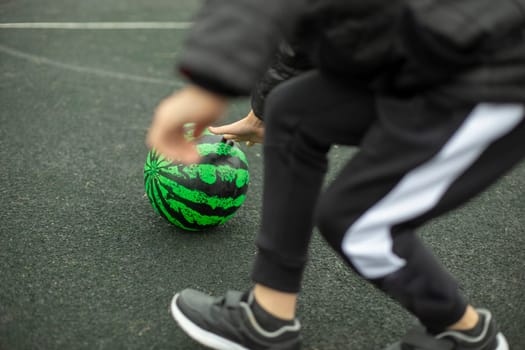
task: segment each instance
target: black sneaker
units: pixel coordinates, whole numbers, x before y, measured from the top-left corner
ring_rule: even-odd
[[[296,319],[289,325],[283,326],[274,331],[268,331],[262,328],[257,321],[250,307],[254,295],[250,293],[244,301],[242,292],[228,291],[224,297],[212,297],[194,290],[186,289],[174,296],[171,305],[171,313],[179,325],[188,335],[201,344],[217,350],[299,350],[301,346],[300,332],[300,324]]]
[[[427,332],[421,326],[407,333],[401,341],[390,346],[385,350],[509,350],[509,346],[503,334],[499,332],[491,314],[488,310],[482,309],[477,309],[482,324],[478,324],[480,330],[474,336],[471,331],[454,331],[450,330],[434,335]]]

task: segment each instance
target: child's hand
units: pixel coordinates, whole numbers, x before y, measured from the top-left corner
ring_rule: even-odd
[[[227,100],[222,97],[195,86],[190,86],[175,93],[162,101],[156,109],[152,123],[147,136],[147,144],[161,154],[169,159],[180,161],[187,164],[199,161],[200,157],[194,144],[185,137],[185,133],[184,126],[189,123],[194,123],[194,136],[198,136],[211,124],[217,120],[225,112],[227,105]]]
[[[252,110],[246,117],[236,122],[218,127],[209,127],[210,132],[223,135],[227,139],[233,140],[239,142],[245,141],[247,146],[251,146],[257,143],[262,143],[264,136],[264,124],[262,120],[255,116]]]

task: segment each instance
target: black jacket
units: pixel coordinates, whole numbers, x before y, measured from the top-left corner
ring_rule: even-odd
[[[252,95],[254,108],[262,116],[262,102],[267,93],[278,83],[307,69],[314,68],[349,79],[361,80],[379,93],[387,94],[408,95],[428,89],[439,91],[445,96],[476,101],[525,101],[525,0],[368,0],[364,1],[350,0],[232,0],[228,1],[208,0],[198,15],[188,38],[179,64],[180,70],[196,83],[215,92],[230,96]],[[289,42],[291,46],[282,46],[283,41]]]

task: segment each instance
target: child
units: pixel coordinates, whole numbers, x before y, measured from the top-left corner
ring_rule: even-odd
[[[232,291],[217,298],[189,289],[176,294],[172,302],[172,312],[179,325],[194,339],[215,349],[300,349],[300,324],[295,318],[295,308],[313,225],[317,225],[324,238],[348,265],[415,315],[425,327],[411,332],[389,349],[449,349],[504,350],[509,349],[489,310],[473,308],[462,296],[454,279],[444,270],[415,234],[416,227],[464,203],[496,180],[525,156],[525,60],[523,0],[490,1],[480,0],[410,2],[406,1],[273,1],[241,0],[228,2],[210,1],[205,4],[187,41],[179,69],[194,83],[163,101],[156,112],[148,137],[148,144],[167,156],[191,163],[199,159],[194,145],[183,137],[183,124],[196,123],[196,135],[220,118],[230,97],[250,94],[258,81],[265,81],[282,59],[268,67],[283,38],[307,53],[313,69],[304,72],[300,69],[274,88],[281,79],[276,79],[264,104],[264,111],[249,117],[264,117],[264,143],[265,165],[262,226],[256,240],[258,251],[252,275],[255,287],[243,293]],[[357,145],[361,149],[324,193],[319,192],[327,166],[326,154],[332,144]],[[230,126],[231,138],[246,137],[246,133]],[[294,67],[293,58],[283,64]],[[246,141],[258,141],[249,136]]]

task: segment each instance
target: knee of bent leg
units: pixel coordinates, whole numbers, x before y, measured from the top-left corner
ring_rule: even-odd
[[[349,199],[344,192],[329,189],[319,200],[316,215],[316,224],[326,241],[338,252],[342,255],[345,259],[359,274],[368,279],[374,279],[381,278],[400,269],[405,264],[405,260],[394,249],[394,239],[391,233],[391,227],[373,217],[362,213],[358,208],[348,204]]]
[[[364,277],[368,279],[376,279],[383,278],[401,269],[406,264],[406,260],[402,257],[398,255],[394,248],[394,240],[389,227],[380,224],[376,225],[370,225],[363,220],[358,220],[347,229],[341,241],[341,249],[344,255],[355,269]]]

